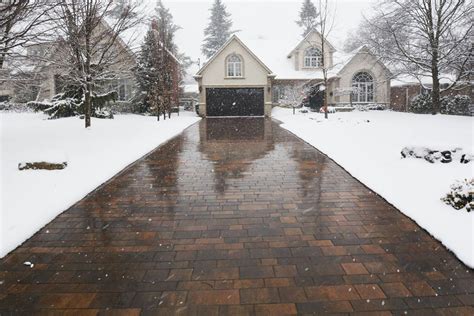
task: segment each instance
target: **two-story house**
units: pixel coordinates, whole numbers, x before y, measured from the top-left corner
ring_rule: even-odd
[[[281,40],[272,41],[264,38],[258,38],[254,41],[250,40],[244,44],[235,34],[205,63],[195,76],[199,86],[199,107],[201,116],[270,116],[272,106],[287,102],[290,99],[301,99],[301,94],[308,92],[308,87],[316,88],[323,82],[323,61],[328,74],[328,104],[335,106],[343,106],[352,103],[367,104],[374,103],[388,105],[390,101],[390,71],[370,51],[365,45],[348,54],[337,53],[335,48],[326,40],[324,47],[325,53],[322,57],[322,37],[315,29],[293,47],[288,47],[286,55],[280,52],[289,44]]]

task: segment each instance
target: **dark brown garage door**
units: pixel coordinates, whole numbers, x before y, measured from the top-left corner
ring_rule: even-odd
[[[264,116],[264,92],[263,88],[207,88],[206,92],[207,116]]]

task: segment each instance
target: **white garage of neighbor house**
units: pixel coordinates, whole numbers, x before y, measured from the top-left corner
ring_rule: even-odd
[[[270,116],[272,105],[288,104],[289,99],[300,93],[302,86],[317,91],[323,80],[322,63],[322,39],[319,33],[314,30],[292,46],[288,46],[288,41],[281,38],[272,39],[260,37],[246,41],[253,48],[250,50],[235,34],[208,60],[195,76],[199,90],[199,112],[201,116]],[[388,106],[390,102],[390,83],[391,73],[383,63],[374,56],[366,46],[361,47],[348,54],[338,53],[330,43],[326,41],[325,63],[328,68],[329,83],[328,88],[329,95],[328,104],[332,106],[346,106],[350,104],[382,104]]]

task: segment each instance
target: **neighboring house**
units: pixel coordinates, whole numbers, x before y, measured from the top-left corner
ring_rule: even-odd
[[[303,40],[289,48],[284,40],[278,39],[273,41],[260,37],[253,41],[249,40],[245,44],[234,34],[199,71],[194,78],[198,81],[200,96],[200,115],[205,116],[255,116],[262,115],[269,116],[273,105],[301,102],[303,91],[317,88],[323,81],[322,58],[328,71],[329,105],[344,106],[354,103],[368,104],[373,103],[388,105],[390,101],[390,71],[364,46],[349,54],[337,54],[335,48],[326,41],[324,58],[321,52],[322,41],[320,33],[312,31]],[[318,106],[323,105],[320,98]],[[284,54],[283,49],[289,50]]]
[[[11,99],[15,102],[25,102],[34,100],[39,101],[47,101],[52,99],[56,94],[61,93],[66,81],[64,78],[68,76],[67,72],[67,68],[62,68],[67,55],[61,50],[62,44],[60,37],[57,41],[51,43],[39,44],[31,44],[26,50],[26,57],[22,58],[29,63],[28,69],[22,72],[22,76],[30,81],[23,80],[24,84],[28,83],[30,90],[35,92],[25,97],[24,94],[25,90],[19,87],[14,88],[17,84],[18,80],[12,80],[11,73],[8,77],[0,75],[0,101],[3,99]],[[111,53],[115,56],[112,62],[108,66],[110,79],[103,80],[94,92],[102,93],[114,90],[117,91],[118,97],[117,104],[126,108],[130,101],[135,95],[137,86],[133,72],[136,62],[136,55],[120,37],[118,37],[111,49]],[[173,79],[174,85],[171,90],[170,96],[173,107],[178,105],[181,91],[180,82],[180,73],[181,63],[177,57],[167,50],[166,51],[174,62],[174,72],[175,76]],[[103,20],[100,26],[99,34],[103,34],[104,29],[113,32],[109,25]]]
[[[391,82],[391,96],[390,109],[397,111],[408,112],[412,101],[417,96],[421,94],[430,94],[432,91],[432,78],[428,75],[417,78],[412,76],[404,75],[399,77]],[[473,85],[468,82],[458,82],[454,88],[448,91],[442,91],[441,96],[467,95],[474,101]],[[440,80],[441,89],[445,89],[447,87],[456,79],[451,76],[443,76]]]
[[[134,76],[132,70],[135,65],[136,56],[120,37],[118,37],[110,49],[109,54],[111,58],[108,66],[110,79],[103,80],[97,92],[100,93],[116,90],[118,94],[118,101],[127,102],[133,97],[136,87]],[[37,101],[49,100],[55,95],[61,92],[65,82],[63,78],[68,76],[66,68],[62,68],[67,55],[61,51],[64,44],[61,43],[62,39],[58,39],[58,41],[50,44],[46,51],[47,57],[38,63],[33,72],[42,74],[43,78],[37,97]],[[103,19],[99,27],[98,34],[102,35],[114,32]]]

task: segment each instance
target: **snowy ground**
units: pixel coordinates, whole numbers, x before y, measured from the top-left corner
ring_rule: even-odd
[[[181,112],[179,117],[174,114],[171,120],[157,122],[155,117],[147,117],[136,115],[116,115],[114,120],[93,119],[91,128],[86,130],[83,126],[84,121],[77,118],[71,118],[55,120],[46,120],[44,114],[26,113],[4,113],[0,114],[1,165],[0,178],[0,258],[23,242],[60,213],[131,163],[167,140],[178,134],[185,128],[199,120],[195,113]],[[18,163],[45,160],[52,162],[60,162],[67,161],[68,165],[64,170],[54,171],[18,171]]]
[[[474,268],[474,212],[458,211],[440,201],[455,180],[474,177],[474,163],[462,165],[456,161],[446,164],[433,164],[421,159],[401,159],[400,151],[406,146],[424,146],[436,149],[449,149],[461,146],[466,153],[474,153],[474,118],[442,115],[423,115],[382,111],[339,113],[332,114],[326,122],[323,115],[314,113],[292,115],[292,109],[275,108],[272,113],[273,117],[283,122],[282,126],[314,146],[334,160],[355,177],[383,197],[424,228],[451,250],[467,265]]]

